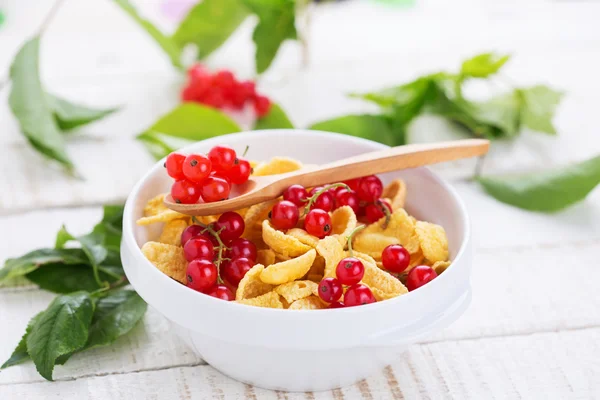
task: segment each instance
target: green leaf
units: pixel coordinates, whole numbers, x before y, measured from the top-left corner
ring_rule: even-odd
[[[276,104],[272,103],[270,108],[269,113],[262,117],[257,119],[253,130],[270,129],[290,129],[294,128],[292,123],[286,114],[281,107]]]
[[[34,326],[42,315],[41,311],[31,319],[27,325],[26,330],[20,341],[8,360],[4,362],[0,369],[4,369],[21,363],[26,361],[30,359],[29,353],[27,351],[27,337],[31,332]]]
[[[128,0],[114,0],[117,5],[118,5],[135,21],[151,36],[170,58],[172,64],[179,69],[183,69],[180,59],[181,55],[181,50],[177,45],[174,40],[164,34],[153,24],[139,15],[137,11]]]
[[[485,53],[476,56],[463,62],[461,69],[461,75],[468,77],[480,78],[484,78],[497,73],[504,64],[509,60],[510,56],[508,55],[500,56],[493,53]]]
[[[26,340],[28,353],[35,364],[38,371],[45,379],[51,380],[56,360],[60,356],[74,352],[80,349],[86,344],[88,337],[88,332],[94,310],[94,303],[87,292],[77,292],[72,294],[58,296],[41,315],[34,325]]]
[[[552,121],[556,108],[560,102],[563,93],[554,90],[546,86],[540,85],[518,90],[523,100],[523,106],[521,112],[521,121],[524,126],[532,130],[555,135],[557,133]]]
[[[268,69],[276,55],[282,43],[287,39],[297,39],[297,34],[295,24],[295,0],[243,0],[245,5],[254,13],[258,16],[259,21],[253,32],[253,40],[256,46],[256,52],[255,56],[257,73],[262,73]]]
[[[101,288],[96,281],[94,275],[93,270],[90,264],[78,264],[72,265],[60,263],[51,263],[43,266],[31,272],[26,275],[27,279],[36,284],[42,289],[56,293],[66,294],[82,290],[91,292]],[[101,281],[115,282],[119,277],[107,274],[101,269],[99,273]]]
[[[241,128],[227,115],[213,108],[191,103],[184,103],[162,117],[153,125],[137,137],[147,148],[156,159],[161,159],[178,148],[190,143],[229,133],[241,132]]]
[[[484,177],[477,179],[485,191],[500,201],[521,208],[533,211],[548,212],[558,211],[582,200],[600,183],[600,155],[591,159],[575,164],[536,173],[490,177]]]
[[[54,113],[54,117],[59,128],[64,132],[89,123],[93,122],[113,113],[119,109],[117,108],[103,109],[95,109],[80,105],[75,104],[67,100],[48,94],[48,101],[50,106]]]
[[[98,300],[91,325],[89,331],[89,337],[85,349],[112,344],[119,337],[129,332],[138,322],[142,318],[146,311],[147,305],[135,291],[127,290],[120,290]]]
[[[10,75],[12,86],[8,101],[12,112],[19,122],[21,130],[32,146],[43,155],[60,163],[70,172],[74,172],[74,167],[66,152],[64,140],[54,119],[53,112],[40,80],[39,67],[39,38],[37,36],[25,43],[16,56],[11,66]]]
[[[392,146],[405,139],[399,137],[394,133],[390,119],[382,115],[374,115],[364,114],[362,115],[350,115],[339,117],[329,120],[316,123],[309,127],[309,129],[340,133],[363,138],[375,141]]]
[[[494,126],[505,136],[512,137],[518,134],[520,127],[520,119],[521,99],[515,91],[494,97],[488,101],[477,103],[472,102],[473,107],[471,116],[482,124]]]
[[[245,19],[249,15],[249,11],[244,5],[241,0],[204,0],[192,8],[181,23],[173,36],[173,40],[181,47],[187,44],[192,43],[196,45],[198,49],[198,58],[202,59],[206,57],[223,44]]]
[[[0,281],[7,280],[19,276],[25,275],[35,270],[39,267],[43,265],[55,263],[61,263],[70,265],[75,264],[87,263],[87,258],[84,252],[80,249],[68,248],[70,249],[39,249],[28,253],[18,258],[10,259],[6,260],[4,267],[0,271]]]

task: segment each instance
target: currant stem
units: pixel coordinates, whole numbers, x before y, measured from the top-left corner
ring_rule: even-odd
[[[228,248],[221,239],[219,235],[224,228],[220,229],[219,231],[215,231],[212,226],[201,223],[196,217],[192,216],[192,219],[194,223],[204,228],[202,233],[207,232],[211,234],[218,242],[218,255],[215,264],[217,268],[218,276],[217,280],[219,284],[222,284],[223,282],[220,275],[220,268],[222,261],[226,260],[223,256],[223,251]]]
[[[365,228],[366,228],[366,225],[362,225],[357,227],[347,236],[348,250],[350,258],[351,257],[353,257],[352,240],[355,234]]]
[[[391,219],[391,213],[390,211],[383,202],[383,201],[378,199],[375,203],[379,206],[381,210],[384,214],[386,219],[383,225],[383,228],[386,229]]]
[[[343,183],[336,183],[334,184],[327,185],[322,188],[322,189],[318,191],[312,196],[307,199],[307,204],[304,209],[304,214],[307,214],[312,206],[316,201],[320,195],[326,192],[331,189],[336,188],[342,187],[348,190],[350,190],[349,186]]]
[[[245,157],[249,149],[249,145],[246,145],[245,149],[242,155],[242,157]]]

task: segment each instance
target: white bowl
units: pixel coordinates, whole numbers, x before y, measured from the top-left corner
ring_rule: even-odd
[[[292,391],[318,391],[349,385],[367,377],[398,358],[398,354],[420,339],[447,326],[462,314],[470,302],[471,247],[469,222],[465,207],[452,188],[425,167],[380,175],[384,181],[401,176],[408,185],[407,209],[414,217],[443,225],[448,235],[452,266],[436,279],[415,291],[394,299],[352,308],[324,310],[285,310],[258,308],[224,301],[191,290],[156,269],[141,253],[140,248],[145,242],[158,236],[161,227],[140,227],[134,222],[141,217],[147,200],[168,189],[171,183],[160,160],[136,185],[126,202],[121,253],[123,265],[129,281],[144,300],[173,323],[176,332],[209,364],[223,373],[243,382],[269,389]],[[378,143],[339,134],[300,130],[270,130],[234,134],[213,138],[185,147],[182,152],[206,152],[216,144],[228,144],[240,152],[249,144],[248,158],[256,160],[265,160],[277,155],[293,157],[307,163],[319,164],[386,147]]]

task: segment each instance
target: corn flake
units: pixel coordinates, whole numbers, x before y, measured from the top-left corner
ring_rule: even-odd
[[[408,292],[407,288],[395,277],[379,268],[376,264],[374,259],[367,255],[362,254],[358,252],[354,252],[353,256],[357,258],[364,264],[365,272],[362,282],[372,288],[378,289],[379,296],[389,296],[389,298],[401,295]]]
[[[366,253],[377,260],[380,260],[382,251],[389,245],[394,244],[401,244],[412,254],[418,251],[419,247],[419,240],[415,233],[415,224],[411,218],[404,209],[398,209],[392,213],[389,222],[386,227],[386,218],[384,217],[357,233],[353,243],[353,248],[360,252]]]
[[[268,214],[274,204],[278,203],[278,199],[264,202],[249,207],[244,218],[245,226],[243,237],[253,242],[258,246],[262,241],[262,223],[268,216]]]
[[[262,224],[262,237],[264,242],[275,252],[289,257],[297,257],[311,250],[311,247],[302,243],[297,239],[273,228],[268,220],[266,218]]]
[[[267,293],[256,297],[246,299],[236,300],[238,303],[248,305],[260,307],[269,308],[283,309],[284,307],[280,299],[280,297],[275,291],[271,291]]]
[[[161,194],[150,200],[148,202],[144,209],[144,214],[145,216],[137,220],[137,225],[149,225],[158,222],[166,222],[177,219],[185,219],[189,218],[188,216],[171,210],[165,206],[163,201],[166,194]]]
[[[299,299],[305,298],[311,295],[317,291],[318,286],[316,283],[309,280],[298,280],[277,286],[274,290],[276,292],[284,298],[288,303],[292,303]]]
[[[357,218],[352,208],[348,206],[342,206],[337,209],[331,214],[332,228],[332,236],[336,237],[342,246],[345,246],[347,242],[347,238],[356,227],[357,225]]]
[[[319,297],[315,296],[316,295],[311,295],[311,296],[294,301],[289,307],[290,310],[294,309],[295,310],[307,310],[324,309],[328,306],[322,302]]]
[[[292,228],[286,232],[286,235],[291,236],[297,239],[302,243],[313,248],[317,246],[319,239],[315,236],[311,235],[303,229],[297,228]]]
[[[236,293],[236,300],[242,300],[249,299],[263,295],[273,289],[272,285],[263,282],[260,278],[261,273],[263,272],[265,268],[262,264],[256,264],[248,271],[239,283]]]
[[[181,236],[184,230],[187,228],[188,224],[186,220],[178,219],[177,220],[173,220],[166,223],[160,236],[158,242],[172,245],[177,246],[181,246]]]
[[[273,157],[270,161],[261,163],[255,167],[253,172],[253,176],[262,176],[278,174],[295,171],[302,168],[302,163],[290,158],[284,157]]]
[[[188,263],[184,256],[183,249],[180,247],[162,243],[154,242],[147,242],[142,247],[141,251],[148,260],[161,271],[170,277],[184,284],[187,284],[186,273]]]
[[[406,183],[401,179],[396,179],[385,186],[382,195],[382,197],[390,199],[390,203],[394,211],[401,208],[404,208],[406,199],[407,191]]]
[[[451,264],[451,262],[449,261],[438,261],[433,264],[432,269],[439,275],[445,271]]]
[[[319,241],[316,249],[319,254],[324,258],[325,262],[324,277],[334,277],[336,268],[339,261],[345,257],[345,253],[342,244],[334,237],[329,236]]]
[[[415,229],[424,257],[431,262],[444,261],[448,260],[448,240],[444,228],[438,225],[432,223],[421,221],[417,221]]]
[[[257,250],[257,263],[260,264],[264,265],[265,267],[275,263],[275,253],[270,249],[265,249],[261,250]]]
[[[275,285],[282,284],[293,281],[302,277],[306,274],[312,265],[316,256],[316,251],[313,249],[309,249],[311,250],[298,257],[285,261],[273,264],[263,270],[260,275],[260,278],[263,282]]]

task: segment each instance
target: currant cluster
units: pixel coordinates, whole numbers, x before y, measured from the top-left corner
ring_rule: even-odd
[[[382,263],[384,268],[391,273],[400,274],[404,272],[410,263],[410,254],[402,245],[389,245],[382,251]],[[410,292],[424,285],[437,277],[437,273],[430,266],[424,265],[420,265],[411,269],[406,276],[405,285]]]
[[[256,246],[251,242],[241,237],[245,228],[244,220],[240,215],[234,212],[224,212],[218,220],[208,225],[197,223],[186,228],[182,234],[181,239],[185,258],[189,262],[186,273],[188,287],[214,297],[230,301],[236,299],[231,288],[235,288],[243,277],[252,267],[256,261],[257,251]]]
[[[222,70],[212,74],[199,63],[189,68],[188,73],[188,81],[181,93],[182,102],[198,102],[215,108],[222,109],[228,107],[239,110],[243,109],[248,103],[252,104],[256,114],[259,118],[265,115],[270,111],[271,103],[267,97],[257,94],[254,81],[238,81],[233,74],[233,73],[227,70]]]
[[[201,200],[205,202],[213,202],[227,199],[233,184],[242,184],[247,181],[252,171],[250,163],[245,159],[237,156],[235,150],[227,146],[214,146],[207,155],[195,154],[185,155],[175,151],[167,157],[165,164],[168,175],[175,179],[171,189],[171,196],[176,203],[190,204],[195,203]]]

